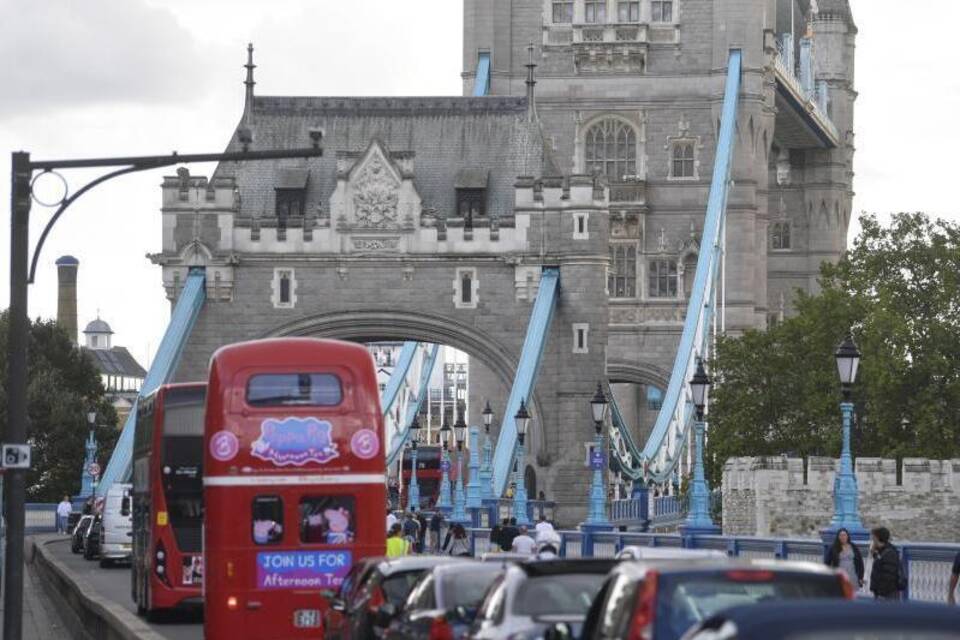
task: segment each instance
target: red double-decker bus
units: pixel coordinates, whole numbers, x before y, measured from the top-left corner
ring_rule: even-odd
[[[156,391],[139,402],[133,452],[133,522],[131,594],[139,613],[149,616],[158,611],[182,605],[202,602],[203,448],[203,418],[206,383],[163,385]]]
[[[204,435],[205,563],[205,636],[206,640],[322,638],[321,619],[326,603],[320,592],[338,588],[354,563],[385,551],[383,516],[386,504],[383,426],[373,359],[363,346],[337,341],[293,338],[257,341],[227,346],[214,353],[210,366]]]

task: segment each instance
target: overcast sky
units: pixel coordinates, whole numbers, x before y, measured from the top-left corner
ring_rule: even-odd
[[[221,151],[229,139],[241,112],[246,42],[256,44],[256,92],[265,95],[458,95],[461,87],[462,0],[448,0],[140,0],[6,0],[0,4],[0,198],[0,302],[5,307],[9,299],[9,151],[30,150],[34,159]],[[958,220],[953,151],[960,147],[960,74],[954,40],[960,5],[952,0],[913,0],[910,13],[924,19],[905,19],[903,0],[851,0],[859,32],[857,43],[856,172],[854,210],[886,213],[917,209]],[[79,258],[79,319],[81,328],[99,312],[115,329],[115,344],[126,346],[145,366],[164,331],[169,313],[158,270],[143,257],[160,249],[159,181],[170,169],[116,179],[80,198],[58,224],[45,247],[31,295],[31,316],[56,316],[56,257],[69,253]],[[51,212],[34,205],[34,239]],[[71,171],[68,176],[74,190],[93,174]],[[191,173],[209,175],[212,167],[192,166]]]

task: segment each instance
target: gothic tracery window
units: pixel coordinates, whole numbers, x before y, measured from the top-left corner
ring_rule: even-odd
[[[648,266],[648,296],[651,298],[675,298],[677,295],[677,290],[678,270],[676,261],[660,259],[662,260],[651,260]]]
[[[610,182],[623,182],[625,177],[637,175],[637,164],[636,131],[628,124],[616,119],[604,119],[587,129],[585,140],[585,167],[588,172],[606,176]]]
[[[695,177],[695,153],[694,142],[690,141],[678,141],[673,144],[672,151],[672,158],[671,177],[676,178],[691,178]]]
[[[608,275],[608,291],[611,298],[631,298],[636,296],[636,258],[636,244],[612,244],[609,249],[610,257],[610,265]]]

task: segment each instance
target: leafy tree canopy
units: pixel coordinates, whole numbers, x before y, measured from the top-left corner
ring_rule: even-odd
[[[960,225],[915,213],[895,215],[887,228],[871,215],[861,217],[862,231],[844,258],[836,265],[824,264],[821,270],[821,292],[816,295],[797,294],[796,314],[766,331],[749,331],[739,337],[720,339],[712,366],[717,385],[711,396],[708,462],[714,484],[719,481],[724,461],[729,457],[760,455],[840,455],[839,382],[833,352],[849,330],[863,354],[853,397],[858,411],[853,436],[854,456],[951,458],[960,455],[960,315]]]
[[[37,320],[31,324],[28,351],[28,416],[27,435],[32,448],[32,466],[27,477],[27,497],[29,501],[56,502],[64,495],[78,494],[85,453],[84,444],[89,432],[87,417],[89,411],[97,411],[98,460],[103,468],[119,435],[114,426],[117,420],[116,412],[107,397],[99,373],[91,358],[84,353],[54,321]],[[7,341],[10,315],[4,310],[0,315],[0,428],[7,433]]]

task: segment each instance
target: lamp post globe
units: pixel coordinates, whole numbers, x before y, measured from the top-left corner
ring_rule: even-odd
[[[97,414],[95,411],[91,411],[87,413],[87,417],[88,423],[92,428],[95,425]]]
[[[849,396],[850,387],[855,383],[858,372],[861,354],[851,334],[849,333],[837,348],[834,354],[841,383],[845,395]]]
[[[595,393],[590,402],[593,420],[598,433],[602,430],[602,426],[607,414],[609,403],[604,393],[601,382],[598,382]]]
[[[490,428],[491,427],[494,415],[488,400],[485,404],[485,406],[482,412],[482,418],[484,427],[487,434],[489,434]]]
[[[709,389],[712,383],[705,370],[702,359],[698,359],[697,368],[689,383],[694,405],[697,412],[698,419],[702,419]]]

